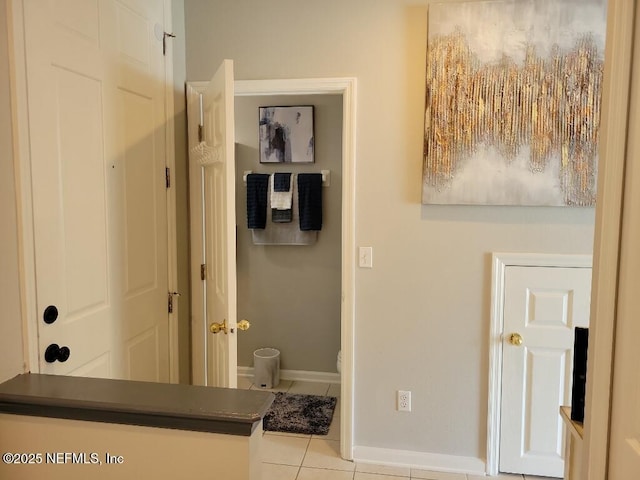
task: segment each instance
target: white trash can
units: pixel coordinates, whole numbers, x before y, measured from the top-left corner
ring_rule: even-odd
[[[262,348],[254,351],[254,385],[261,388],[276,388],[280,381],[280,351],[273,348]]]

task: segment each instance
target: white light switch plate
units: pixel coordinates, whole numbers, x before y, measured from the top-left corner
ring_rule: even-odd
[[[359,247],[359,267],[364,268],[372,268],[372,247]]]

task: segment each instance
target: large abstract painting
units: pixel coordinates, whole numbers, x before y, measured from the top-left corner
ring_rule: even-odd
[[[595,202],[606,13],[605,0],[520,0],[431,4],[429,8],[427,50],[425,124],[422,202],[427,204],[525,205],[592,206]]]

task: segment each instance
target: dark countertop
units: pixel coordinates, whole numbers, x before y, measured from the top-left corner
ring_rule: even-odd
[[[165,428],[249,436],[264,416],[274,399],[274,395],[270,392],[147,382],[36,374],[26,373],[0,384],[0,413],[4,413]]]

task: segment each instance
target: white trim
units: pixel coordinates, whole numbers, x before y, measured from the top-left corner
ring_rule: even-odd
[[[507,266],[526,266],[578,268],[592,268],[592,255],[559,254],[503,253],[493,253],[492,258],[491,322],[489,344],[489,391],[487,425],[487,475],[497,475],[499,470],[501,393],[502,379],[502,341],[504,318],[505,275]]]
[[[35,269],[35,246],[33,223],[33,206],[32,202],[28,106],[26,68],[26,48],[24,38],[24,13],[22,0],[9,0],[7,4],[9,38],[10,78],[11,90],[14,161],[15,165],[19,255],[20,281],[25,369],[34,373],[39,373],[38,336]]]
[[[190,328],[191,332],[191,383],[195,385],[207,385],[207,372],[206,325],[203,321],[206,317],[204,305],[204,299],[201,275],[202,241],[203,243],[202,232],[197,230],[193,218],[202,223],[202,184],[199,188],[189,188],[189,224],[190,262],[189,275],[191,282],[190,296],[191,308]],[[187,163],[188,167],[188,185],[202,179],[191,157],[191,151],[197,141],[197,133],[201,115],[201,92],[188,84],[185,91],[186,103],[186,112],[188,131],[187,139],[188,151]],[[196,123],[188,120],[193,117],[196,105],[198,112]]]
[[[485,463],[482,459],[473,457],[457,456],[433,453],[360,446],[355,446],[353,450],[354,454],[354,462],[390,466],[418,468],[424,470],[465,474],[484,475],[485,471]]]
[[[341,384],[341,375],[337,373],[327,372],[308,371],[298,370],[280,370],[280,379],[283,380],[300,381],[321,383]],[[254,373],[254,367],[248,367],[240,366],[237,368],[238,376],[243,377],[252,378]]]
[[[281,95],[326,94],[339,94],[344,95],[347,90],[354,91],[356,78],[305,78],[303,79],[254,80],[237,80],[235,87],[237,96],[248,96],[271,95],[277,94]]]
[[[585,407],[585,418],[581,476],[579,480],[598,480],[606,478],[608,466],[614,333],[616,318],[622,202],[625,172],[632,57],[634,33],[639,27],[634,25],[636,2],[610,0],[608,4],[603,85],[599,155],[600,161],[598,176],[594,245],[594,262]]]
[[[165,74],[165,155],[166,167],[170,168],[171,178],[171,186],[167,190],[167,236],[168,258],[168,292],[178,292],[177,239],[176,212],[176,177],[175,154],[174,96],[173,71],[173,49],[171,44],[166,50],[164,58]],[[179,299],[174,297],[173,312],[168,314],[169,347],[169,383],[179,383]],[[172,32],[172,21],[171,0],[164,0],[164,26],[167,32]]]
[[[352,77],[345,78],[322,78],[263,80],[235,80],[235,95],[240,96],[321,94],[342,94],[343,104],[342,156],[342,272],[341,276],[342,288],[341,329],[342,372],[341,393],[341,456],[348,460],[353,460],[354,361],[355,283],[355,190],[356,158],[356,130],[357,80]],[[197,91],[202,92],[208,82],[187,82]],[[204,360],[196,357],[194,352],[193,365]]]
[[[355,78],[342,79],[343,119],[342,200],[342,270],[341,347],[341,434],[340,438],[341,456],[348,460],[353,460],[354,430],[354,392],[355,372],[354,361],[355,339],[355,254],[356,250],[355,239],[355,203],[356,181],[356,132],[357,84]],[[334,85],[338,83],[336,79],[331,79]]]

